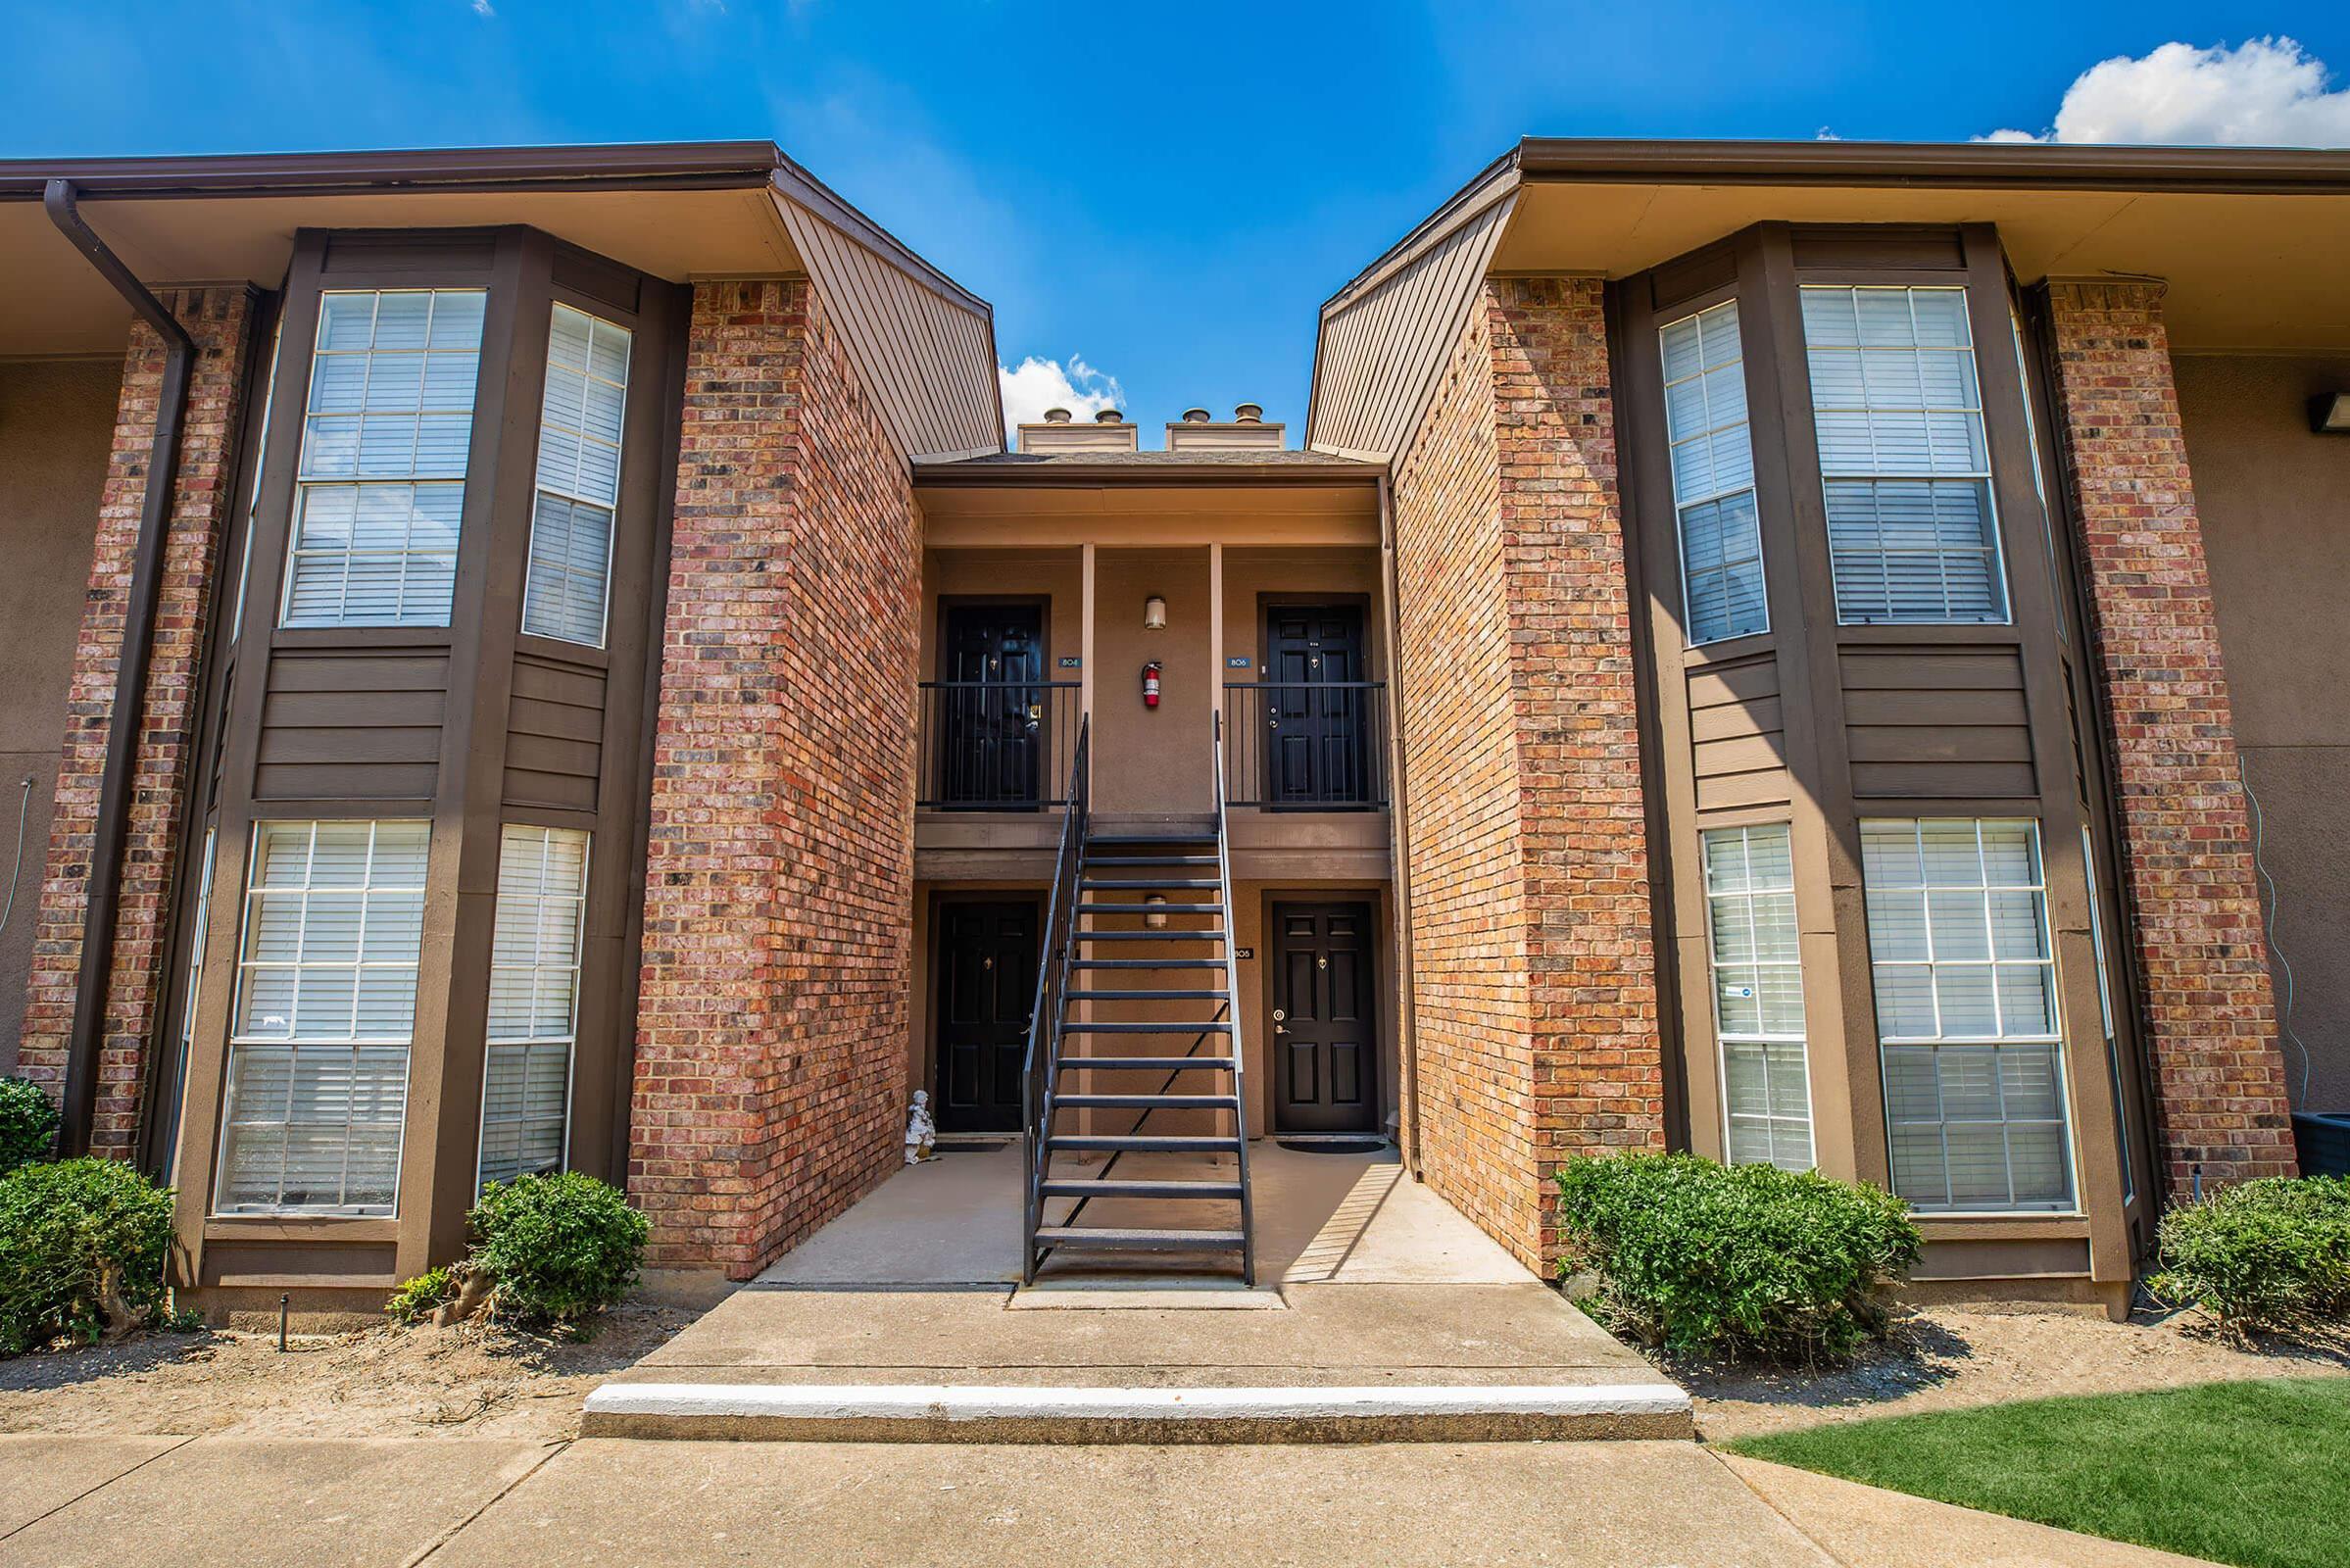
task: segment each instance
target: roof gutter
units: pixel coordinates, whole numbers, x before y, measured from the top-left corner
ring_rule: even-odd
[[[1589,183],[1732,184],[1860,187],[1942,187],[1966,189],[2086,189],[2133,192],[2338,195],[2350,192],[2350,151],[2332,149],[2010,143],[1945,143],[1735,141],[1525,138],[1507,160],[1523,179]]]
[[[126,843],[128,811],[161,587],[164,547],[176,476],[195,344],[179,323],[79,216],[73,182],[56,177],[46,183],[43,199],[50,220],[164,342],[165,354],[138,531],[135,543],[88,870],[82,939],[63,1093],[61,1153],[70,1156],[87,1152],[93,1135],[98,1072],[119,911],[121,871]]]

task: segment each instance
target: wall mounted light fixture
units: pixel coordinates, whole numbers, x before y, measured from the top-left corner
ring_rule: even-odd
[[[1152,595],[1147,598],[1144,612],[1143,629],[1150,631],[1163,631],[1167,625],[1167,606],[1162,596]]]
[[[1152,930],[1163,930],[1167,927],[1168,916],[1163,906],[1169,902],[1162,895],[1152,894],[1147,896],[1145,900],[1146,908],[1145,919],[1146,928]],[[1149,907],[1152,906],[1161,906],[1154,909]]]
[[[2311,399],[2309,406],[2311,427],[2315,433],[2350,434],[2350,391],[2328,394],[2321,394]]]

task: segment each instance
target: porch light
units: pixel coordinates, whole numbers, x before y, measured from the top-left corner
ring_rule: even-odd
[[[1162,596],[1152,595],[1147,598],[1144,612],[1143,626],[1146,631],[1164,631],[1167,625],[1167,606]]]
[[[1168,916],[1163,907],[1168,902],[1163,895],[1151,894],[1147,896],[1144,902],[1147,907],[1147,911],[1144,916],[1146,927],[1152,930],[1161,930],[1166,928]],[[1150,906],[1162,906],[1151,910]]]
[[[2309,411],[2313,432],[2350,434],[2350,392],[2338,392],[2331,394],[2322,394],[2310,400]]]

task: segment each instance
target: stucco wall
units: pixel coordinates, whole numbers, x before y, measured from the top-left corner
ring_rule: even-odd
[[[2307,423],[2306,401],[2316,393],[2350,390],[2350,358],[2180,357],[2176,373],[2244,771],[2264,823],[2261,860],[2277,887],[2275,938],[2291,966],[2290,1012],[2284,972],[2272,961],[2278,1012],[2309,1053],[2309,1094],[2301,1096],[2303,1058],[2289,1037],[2284,1044],[2286,1074],[2296,1108],[2350,1109],[2350,437],[2313,435]]]
[[[0,364],[0,878],[18,861],[15,848],[21,804],[26,807],[14,911],[0,937],[0,1073],[15,1068],[39,890],[63,738],[66,699],[91,564],[100,494],[105,478],[122,369],[122,359]],[[22,784],[33,780],[28,803]]]

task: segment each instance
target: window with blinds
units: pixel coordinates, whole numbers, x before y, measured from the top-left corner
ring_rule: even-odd
[[[565,1155],[568,1093],[575,1037],[589,835],[581,831],[510,824],[503,829],[488,1010],[488,1040],[478,1172],[479,1184],[563,1168]]]
[[[1795,1170],[1810,1169],[1814,1161],[1804,1040],[1804,1015],[1789,826],[1783,823],[1709,830],[1702,835],[1710,924],[1712,973],[1718,1035],[1721,1044],[1728,1156],[1732,1162],[1765,1162]]]
[[[605,642],[608,588],[631,345],[630,331],[560,303],[554,307],[541,425],[531,542],[521,627],[529,633],[601,648]]]
[[[1805,286],[1799,291],[1838,613],[1845,623],[1999,623],[2008,620],[1974,348],[1963,287]]]
[[[281,624],[285,626],[447,625],[450,619],[486,296],[481,290],[330,291],[322,295],[303,428]]]
[[[1922,1210],[2070,1209],[2073,1192],[2057,1002],[2037,823],[2029,820],[1870,819],[1861,823],[1865,896],[1894,1192]]]
[[[394,1212],[422,931],[428,822],[266,821],[257,825],[242,925],[217,1207],[221,1212],[295,1210],[385,1215]]]
[[[1676,511],[1682,555],[1687,637],[1693,645],[1769,629],[1738,307],[1730,301],[1659,328]]]

